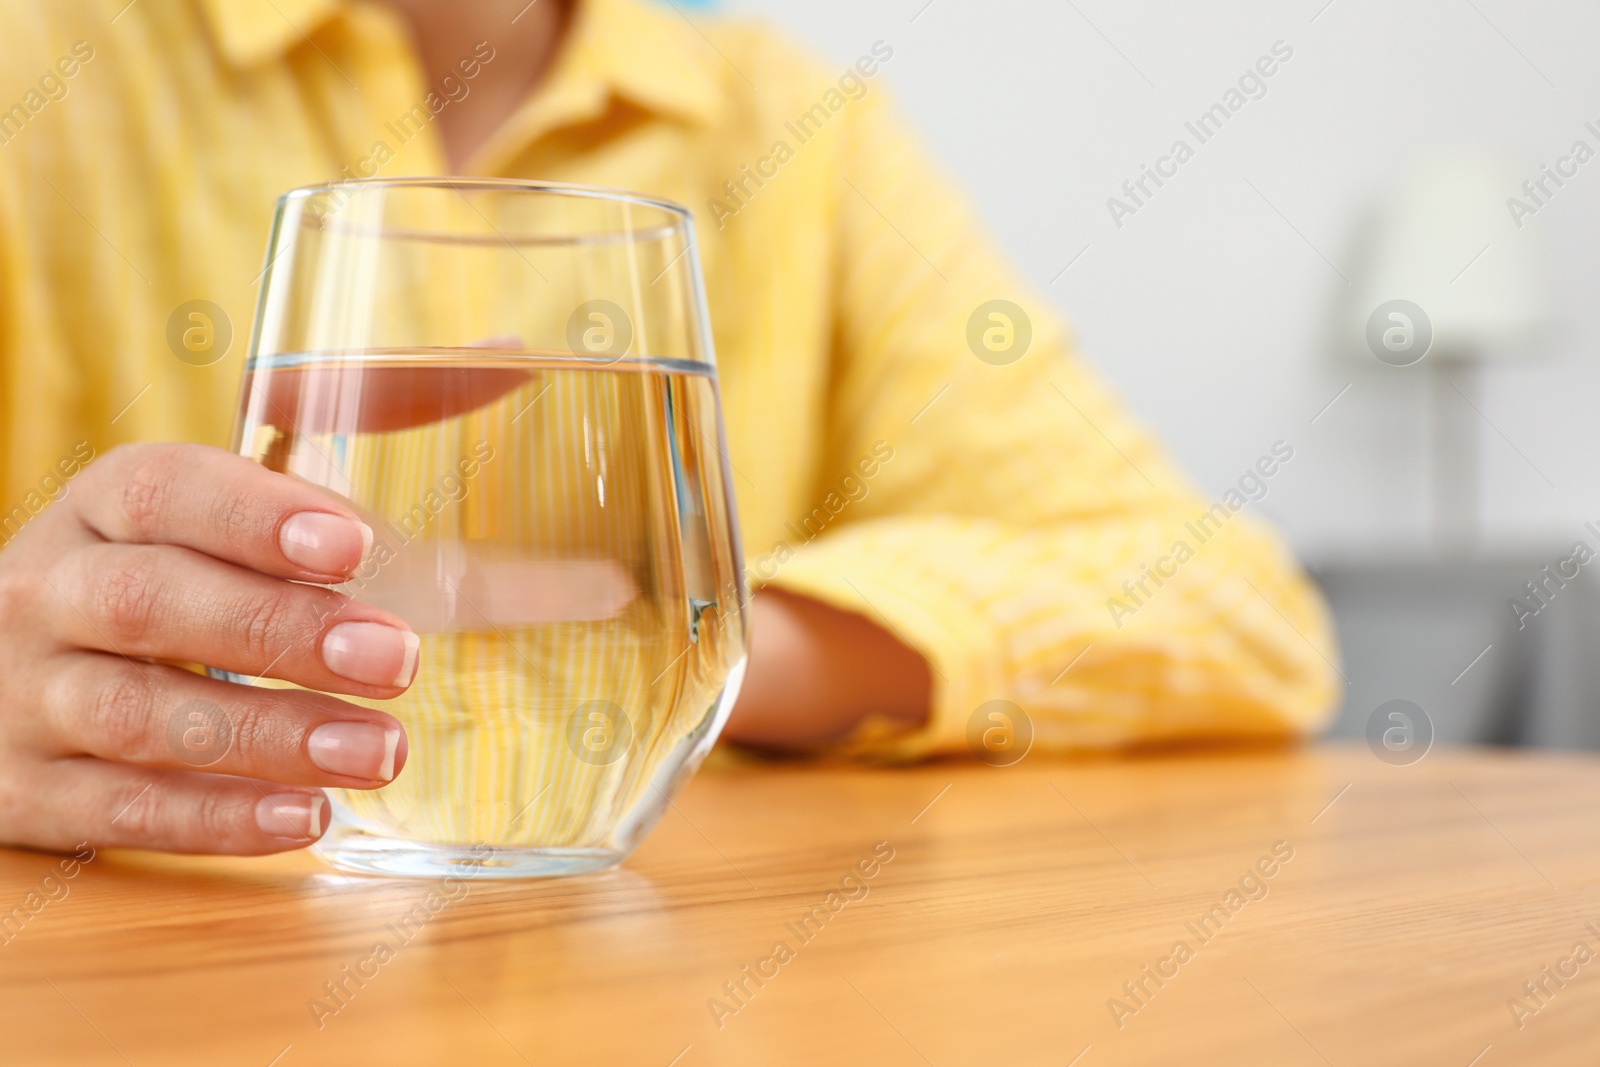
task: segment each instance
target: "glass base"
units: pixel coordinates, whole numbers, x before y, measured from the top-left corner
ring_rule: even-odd
[[[516,879],[576,875],[607,870],[621,864],[647,835],[706,756],[729,715],[742,681],[747,660],[740,658],[730,670],[723,689],[703,720],[654,761],[654,772],[637,801],[588,847],[492,844],[432,844],[394,835],[392,827],[404,828],[407,820],[374,823],[342,804],[336,790],[330,798],[332,821],[327,833],[312,848],[327,864],[345,871],[391,877]]]
[[[627,850],[584,848],[520,848],[501,846],[432,845],[398,838],[383,837],[343,823],[336,817],[325,836],[312,848],[324,862],[344,871],[381,876],[477,879],[514,879],[573,875],[610,869],[621,863],[628,855]]]

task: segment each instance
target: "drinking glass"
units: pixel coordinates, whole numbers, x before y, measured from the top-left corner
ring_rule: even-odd
[[[420,635],[419,668],[410,690],[393,700],[352,700],[393,713],[407,728],[410,754],[399,778],[377,791],[330,790],[334,818],[317,851],[337,868],[401,875],[551,875],[605,868],[622,861],[649,830],[713,744],[733,704],[746,660],[746,588],[731,495],[711,340],[691,216],[678,204],[626,192],[529,182],[416,178],[352,181],[295,190],[279,199],[239,409],[234,449],[269,468],[316,485],[354,508],[376,532],[371,550],[340,592],[398,614]],[[220,674],[245,685],[289,687],[279,679]]]

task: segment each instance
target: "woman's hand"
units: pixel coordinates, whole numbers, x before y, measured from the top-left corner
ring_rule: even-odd
[[[213,680],[159,661],[199,661],[225,670],[364,697],[389,698],[404,692],[416,670],[418,639],[398,617],[318,586],[342,581],[358,566],[373,536],[347,507],[310,486],[221,450],[187,443],[120,447],[93,462],[71,484],[70,492],[24,527],[0,555],[0,843],[55,849],[128,846],[182,852],[261,854],[302,847],[322,835],[330,817],[322,787],[377,788],[395,777],[407,758],[404,731],[395,717],[317,693],[250,687]]]
[[[787,751],[812,749],[843,738],[869,717],[877,717],[910,730],[925,722],[931,705],[931,674],[926,660],[873,621],[776,588],[758,591],[751,603],[751,648],[745,682],[723,734],[728,740],[756,748]]]

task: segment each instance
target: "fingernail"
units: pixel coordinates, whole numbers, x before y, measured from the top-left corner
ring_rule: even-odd
[[[370,549],[373,542],[373,533],[370,527],[359,521],[324,512],[302,512],[291,516],[280,528],[280,547],[285,557],[295,564],[320,574],[347,574],[358,565]]]
[[[416,671],[420,638],[413,632],[374,622],[347,622],[333,626],[322,642],[322,657],[329,670],[348,680],[371,685],[403,687],[409,685]]]
[[[330,773],[386,782],[393,779],[401,732],[398,728],[386,728],[375,724],[356,722],[334,722],[323,724],[312,731],[307,740],[308,755],[314,765]]]
[[[299,840],[313,840],[321,836],[326,828],[326,799],[321,793],[309,794],[273,794],[258,801],[255,810],[256,821],[262,832],[275,837]]]

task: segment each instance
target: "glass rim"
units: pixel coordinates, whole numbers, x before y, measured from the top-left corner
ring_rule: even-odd
[[[294,187],[279,195],[275,201],[281,209],[292,202],[345,190],[357,191],[387,187],[398,188],[427,188],[511,192],[520,191],[614,202],[624,202],[661,209],[686,221],[692,221],[692,214],[686,206],[670,199],[621,188],[530,179],[437,175],[405,176],[342,179]]]

